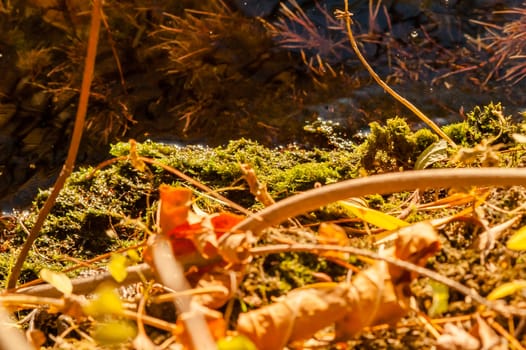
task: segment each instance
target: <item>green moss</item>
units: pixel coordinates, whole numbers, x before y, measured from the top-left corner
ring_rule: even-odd
[[[213,188],[225,188],[243,184],[246,188],[222,192],[226,196],[247,208],[260,208],[243,182],[239,165],[246,162],[253,167],[260,181],[266,183],[270,195],[278,200],[297,192],[313,188],[316,183],[326,184],[358,176],[362,168],[371,173],[411,169],[417,156],[437,138],[431,131],[424,129],[413,132],[402,118],[392,118],[384,124],[371,123],[371,133],[363,143],[353,150],[326,150],[272,149],[242,138],[221,147],[211,148],[194,146],[182,147],[151,142],[137,144],[137,151],[141,156],[149,157],[175,168]],[[150,171],[141,172],[133,168],[128,161],[119,161],[93,174],[93,168],[85,168],[73,173],[59,197],[42,230],[40,244],[63,254],[75,253],[79,257],[88,257],[115,249],[117,243],[116,238],[109,237],[106,232],[111,228],[116,231],[117,238],[125,240],[138,235],[135,228],[120,223],[125,218],[134,218],[150,223],[159,185],[163,183],[179,184],[184,181],[156,166],[149,167]],[[461,130],[466,132],[465,139],[477,140],[504,127],[498,115],[502,109],[499,104],[473,110],[466,122],[445,129],[456,133],[459,140]],[[36,199],[34,208],[26,221],[27,226],[31,225],[49,192],[44,190]],[[111,154],[116,157],[129,155],[130,146],[127,142],[112,145]],[[395,209],[397,204],[384,204],[381,197],[370,197],[370,206],[383,210]],[[202,198],[198,203],[208,210],[218,210],[219,203]],[[326,212],[314,215],[315,219],[338,216],[339,212],[328,207]],[[21,233],[15,241],[19,245],[24,238]],[[500,134],[508,134],[514,127],[509,127]]]
[[[271,149],[245,139],[238,140],[221,147],[212,148],[193,146],[182,147],[151,142],[137,144],[137,151],[141,156],[149,157],[179,170],[214,189],[238,187],[222,192],[223,195],[249,209],[256,210],[262,206],[254,200],[242,178],[239,164],[248,163],[253,167],[260,181],[267,184],[268,192],[274,199],[279,200],[295,193],[313,188],[316,183],[326,184],[358,176],[363,169],[370,173],[411,169],[418,155],[428,146],[437,140],[437,135],[426,129],[411,131],[406,122],[400,118],[393,118],[384,124],[371,123],[371,132],[364,143],[351,150],[329,150]],[[158,197],[157,188],[161,183],[184,184],[183,180],[157,166],[148,166],[148,171],[142,172],[135,169],[127,160],[121,160],[95,172],[90,168],[80,169],[72,174],[48,217],[35,246],[42,255],[56,257],[55,262],[60,262],[67,255],[82,259],[90,258],[144,238],[144,233],[129,223],[129,219],[137,219],[151,226],[156,201]],[[458,142],[472,143],[487,137],[497,137],[502,142],[508,140],[512,131],[521,129],[508,119],[500,117],[501,105],[491,105],[473,110],[466,121],[444,128]],[[387,196],[372,195],[365,198],[370,207],[385,212],[397,212],[404,207],[410,193],[400,193]],[[301,217],[306,222],[316,222],[347,217],[337,205],[328,205],[322,209]],[[316,271],[323,267],[311,264],[300,281],[289,278],[282,278],[280,288],[288,288],[310,282],[311,271]],[[35,200],[34,206],[24,220],[26,226],[30,228],[50,191],[42,191]],[[223,209],[221,204],[201,196],[197,203],[204,210],[215,211]],[[127,143],[119,143],[112,146],[111,153],[115,157],[128,155],[131,146]],[[410,222],[429,218],[437,213],[414,211],[405,219]],[[6,275],[10,265],[8,255],[0,256],[0,274]],[[25,234],[20,227],[13,240],[13,247],[20,246],[25,238]],[[276,267],[283,275],[285,270],[298,270],[294,262],[290,261]],[[39,270],[38,259],[28,261],[28,276]],[[512,200],[505,207],[514,208]],[[299,264],[303,266],[310,264],[302,260]],[[301,260],[298,255],[291,260]]]
[[[418,155],[428,146],[439,139],[427,129],[420,130],[415,133],[411,131],[405,120],[399,117],[387,120],[386,125],[381,125],[376,122],[370,123],[371,132],[363,144],[359,146],[357,152],[362,153],[362,164],[364,169],[374,172],[393,171],[397,171],[400,169],[411,169]]]
[[[467,113],[465,122],[452,124],[444,127],[444,132],[454,140],[458,145],[465,146],[473,146],[479,143],[484,139],[493,140],[493,143],[508,143],[512,140],[511,135],[519,130],[519,125],[512,122],[511,116],[504,116],[503,111],[503,106],[499,103],[492,103],[482,107],[476,106],[471,112]]]
[[[205,184],[215,188],[228,187],[235,183],[239,183],[242,176],[240,164],[247,163],[255,170],[260,181],[268,184],[268,189],[271,195],[279,199],[295,191],[300,191],[312,188],[316,182],[324,184],[352,177],[357,171],[359,163],[359,158],[349,152],[344,151],[300,150],[283,150],[266,148],[255,142],[242,139],[228,143],[225,147],[209,148],[191,146],[182,148],[171,146],[172,152],[166,152],[166,145],[161,145],[162,152],[158,151],[156,143],[148,142],[138,145],[137,149],[139,154],[146,156],[154,154],[159,161],[182,171],[186,174]],[[173,181],[174,177],[163,170],[155,173],[154,184]],[[122,143],[114,146],[110,152],[115,156],[125,156],[129,151],[129,145]],[[247,191],[243,191],[244,200],[243,204],[252,205],[253,201]]]

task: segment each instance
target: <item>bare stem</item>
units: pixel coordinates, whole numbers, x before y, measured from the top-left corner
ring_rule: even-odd
[[[24,244],[10,273],[7,285],[8,290],[15,287],[24,262],[46,219],[67,179],[73,170],[81,139],[83,131],[85,118],[87,109],[91,83],[92,81],[100,27],[102,0],[94,0],[92,9],[91,20],[87,51],[79,101],[72,138],[66,160],[51,193],[45,202]]]
[[[456,169],[431,169],[380,174],[356,179],[351,179],[309,190],[297,195],[286,198],[258,212],[256,217],[248,217],[233,228],[231,233],[250,231],[257,236],[265,228],[280,224],[289,218],[302,214],[333,202],[351,197],[357,197],[374,194],[386,194],[417,189],[436,188],[467,188],[479,186],[514,186],[519,185],[526,186],[526,169],[510,168],[466,168]]]
[[[158,235],[156,240],[153,245],[153,262],[160,281],[169,288],[177,292],[185,291],[191,288],[184,275],[184,266],[175,258],[170,241],[165,237]],[[217,348],[210,332],[203,314],[194,307],[191,295],[180,295],[175,299],[173,299],[174,305],[181,314],[178,318],[183,321],[185,325],[185,329],[189,337],[194,349],[208,349],[212,350]]]
[[[351,29],[351,14],[348,10],[348,0],[344,0],[345,8],[343,12],[339,11],[337,12],[337,16],[345,20],[348,37],[353,50],[363,65],[378,84],[379,85],[392,96],[406,107],[425,123],[441,137],[453,146],[456,146],[455,142],[448,136],[430,119],[414,105],[395,91],[379,77],[366,60],[361,53],[358,47]]]

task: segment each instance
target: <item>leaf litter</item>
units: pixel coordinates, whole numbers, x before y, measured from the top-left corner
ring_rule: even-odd
[[[150,300],[147,304],[165,308],[166,302],[178,300],[173,307],[180,308],[182,298],[191,298],[188,307],[179,311],[178,321],[169,327],[163,323],[162,316],[153,317],[145,313],[141,321],[150,326],[173,331],[159,338],[191,348],[198,348],[191,340],[191,332],[185,322],[185,313],[204,315],[203,323],[213,336],[210,344],[225,344],[230,337],[244,336],[240,342],[260,349],[303,348],[317,339],[328,348],[333,344],[373,344],[365,335],[406,329],[434,328],[436,345],[451,344],[447,337],[456,327],[470,335],[465,342],[482,344],[488,337],[498,344],[513,341],[512,329],[495,331],[495,324],[483,320],[511,321],[517,318],[503,312],[485,311],[460,295],[450,285],[448,295],[441,289],[432,288],[429,279],[420,277],[413,270],[369,257],[323,247],[357,247],[378,250],[379,256],[395,258],[434,269],[447,278],[452,278],[487,295],[489,299],[507,298],[512,305],[520,306],[523,277],[508,267],[522,264],[505,246],[509,233],[520,224],[520,203],[513,203],[509,200],[523,196],[520,188],[505,190],[488,188],[484,192],[456,193],[436,196],[431,189],[424,192],[407,220],[401,220],[385,212],[397,195],[391,195],[377,210],[352,203],[352,210],[338,202],[322,208],[318,211],[353,220],[336,224],[321,221],[317,231],[289,223],[290,228],[270,229],[260,232],[237,232],[235,228],[248,217],[222,205],[207,203],[204,212],[194,213],[195,202],[204,198],[193,194],[190,188],[160,184],[158,188],[160,201],[152,207],[157,209],[151,233],[142,256],[154,271],[163,270],[170,259],[163,258],[159,264],[153,263],[158,237],[165,237],[170,243],[174,263],[181,264],[183,287],[173,288],[159,276],[163,289],[152,289],[146,284],[137,296]],[[110,321],[91,319],[94,328],[86,329],[99,343],[123,342],[136,336],[135,345],[161,331],[136,334],[129,329],[130,322],[119,321],[120,316]],[[134,261],[121,253],[104,263],[111,272],[108,279],[118,286],[123,274]],[[55,288],[65,290],[68,296],[70,288],[62,275],[47,272],[42,276]],[[476,232],[483,234],[488,229],[499,232],[491,249],[476,243]],[[350,228],[365,225],[385,230],[381,235],[351,234]],[[102,302],[94,309],[104,315],[116,306],[115,302]],[[480,262],[481,249],[487,249],[483,275],[471,266]],[[100,325],[105,325],[123,335],[114,339],[101,332]],[[310,253],[294,253],[294,249],[303,243],[311,244]],[[48,301],[26,297],[25,309]],[[76,323],[86,317],[97,313],[84,311],[74,313]],[[229,241],[220,238],[243,235],[239,244],[222,244]],[[14,308],[20,302],[5,295],[2,303]],[[65,312],[66,303],[56,298],[54,311]],[[520,251],[521,234],[520,230],[510,239]],[[111,168],[127,167],[125,162],[111,165],[94,176],[100,176]],[[460,325],[453,320],[458,314],[472,317]],[[437,216],[447,219],[438,225],[440,236],[430,222],[439,222]],[[142,317],[135,313],[124,316],[137,322]],[[304,225],[313,219],[307,215],[300,220]],[[501,274],[500,278],[489,278],[491,271]],[[255,243],[266,251],[250,248]],[[437,324],[431,317],[442,316]],[[430,336],[420,330],[422,339]],[[78,279],[70,277],[73,287]],[[266,220],[263,210],[259,220]],[[245,259],[231,259],[241,254]],[[454,346],[468,346],[457,341]],[[490,326],[481,328],[481,321]],[[423,326],[422,315],[428,324]],[[384,335],[389,339],[398,335]],[[267,184],[271,193],[273,184]],[[251,219],[258,221],[258,214]]]
[[[239,180],[226,181],[226,187],[211,187],[176,169],[191,169],[164,163],[174,152],[155,145],[145,146],[160,152],[162,160],[140,155],[140,145],[131,140],[125,153],[95,169],[69,177],[70,188],[59,193],[63,183],[39,198],[47,203],[35,224],[34,215],[25,221],[34,225],[9,277],[9,287],[14,287],[25,262],[38,271],[47,285],[12,289],[0,296],[1,305],[11,311],[33,310],[21,321],[33,346],[73,347],[77,341],[88,347],[132,346],[138,348],[232,349],[241,347],[250,349],[309,348],[309,342],[323,339],[325,347],[349,348],[355,346],[400,348],[429,346],[480,349],[521,348],[524,341],[523,260],[523,235],[512,236],[506,247],[502,240],[522,221],[522,188],[491,188],[482,197],[471,190],[476,186],[511,186],[525,183],[526,175],[519,168],[524,165],[520,129],[503,117],[500,105],[488,105],[469,114],[466,122],[441,129],[383,82],[361,56],[350,29],[351,15],[347,10],[336,13],[347,25],[351,46],[375,80],[434,130],[449,146],[455,157],[447,158],[444,143],[436,143],[436,136],[424,131],[411,134],[401,118],[389,120],[385,126],[372,123],[370,137],[347,160],[352,163],[335,169],[318,161],[277,169],[288,173],[289,179],[276,193],[283,196],[283,190],[300,193],[276,202],[270,189],[273,181],[259,181],[263,168],[245,164],[255,158],[236,159],[228,172],[244,178],[259,203],[244,207],[222,194]],[[429,212],[415,205],[403,220],[385,211],[408,190],[423,190],[415,201],[442,205]],[[50,269],[37,262],[39,257],[54,261],[35,249],[34,256],[26,257],[42,225],[43,232],[37,245],[62,261]],[[93,276],[77,278],[60,273],[66,259],[91,268]],[[355,204],[353,197],[383,195],[377,209]],[[294,217],[291,227],[279,226],[283,239],[275,243],[268,231]],[[126,257],[120,253],[97,256],[100,250],[107,252],[134,240]],[[133,250],[144,247],[142,254],[145,264],[135,266]],[[416,167],[451,167],[446,170],[400,171]],[[50,211],[56,198],[59,206],[48,218],[47,232],[42,218]],[[133,196],[132,203],[117,205],[116,196]],[[454,199],[443,189],[452,187],[465,195]],[[92,284],[88,295],[77,292],[79,284]],[[89,77],[83,81],[83,97],[89,94]],[[210,172],[209,158],[206,164],[193,174]],[[93,196],[88,195],[102,184],[110,186]],[[371,234],[370,225],[381,232],[381,241]],[[112,167],[114,172],[101,181],[105,167]],[[328,163],[330,157],[314,150],[314,155]],[[84,251],[62,249],[73,242]],[[47,296],[45,289],[59,291],[58,297]],[[130,275],[136,276],[131,290],[126,286]],[[348,221],[340,227],[329,221],[343,219]],[[65,173],[71,172],[73,158],[69,157]],[[482,117],[493,117],[493,123],[481,124]],[[318,233],[302,225],[320,225]],[[450,168],[460,162],[473,168]],[[39,317],[56,322],[50,328]],[[115,174],[129,186],[124,191]],[[509,169],[476,168],[506,165]],[[406,335],[413,338],[412,344],[403,343]],[[4,246],[7,255],[16,247]],[[507,298],[503,304],[489,300]],[[368,235],[353,236],[360,229]],[[75,222],[66,224],[67,213]],[[446,316],[441,319],[429,318],[438,314]],[[361,175],[360,179],[341,181]],[[95,231],[103,231],[102,240]]]

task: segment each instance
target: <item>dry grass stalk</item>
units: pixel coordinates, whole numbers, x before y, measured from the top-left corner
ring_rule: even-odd
[[[337,11],[337,16],[345,21],[349,41],[353,50],[356,54],[363,65],[372,77],[383,89],[417,116],[443,139],[447,141],[451,146],[456,146],[454,141],[447,135],[430,119],[414,105],[395,91],[378,76],[361,53],[358,47],[351,28],[351,18],[352,14],[348,11],[348,1],[345,0],[345,11]]]
[[[36,221],[29,234],[23,246],[11,271],[7,285],[8,290],[15,287],[24,262],[28,254],[42,227],[47,216],[53,207],[58,196],[67,179],[73,170],[76,158],[83,132],[85,119],[87,110],[91,84],[94,70],[101,18],[102,0],[95,0],[93,5],[89,39],[88,40],[88,46],[79,102],[72,138],[67,157],[61,172],[55,184],[51,193],[40,211]]]
[[[323,26],[317,24],[305,13],[301,7],[295,0],[290,0],[290,8],[282,2],[280,11],[283,16],[273,25],[268,25],[272,34],[280,46],[284,48],[300,51],[303,60],[309,70],[317,75],[321,76],[328,72],[335,76],[336,74],[331,65],[337,62],[341,62],[345,53],[349,54],[349,49],[346,44],[346,40],[343,35],[345,28],[324,8],[316,1],[316,9],[322,16],[325,22]]]
[[[489,75],[486,81],[490,79],[499,69],[504,68],[504,74],[497,79],[509,81],[515,84],[526,78],[526,9],[520,8],[514,8],[508,10],[498,11],[494,13],[501,14],[518,15],[518,19],[506,23],[503,27],[497,28],[485,26],[492,37],[487,49],[494,49],[495,51],[493,60],[495,67]],[[500,29],[500,33],[494,30],[495,29]]]

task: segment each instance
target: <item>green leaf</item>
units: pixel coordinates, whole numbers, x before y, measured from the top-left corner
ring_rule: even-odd
[[[514,233],[510,238],[507,243],[507,247],[508,249],[517,250],[526,250],[526,226],[523,226]]]
[[[447,311],[449,304],[448,305],[449,299],[449,290],[447,286],[441,283],[433,281],[429,283],[433,291],[432,298],[432,303],[428,311],[428,315],[431,317],[436,317],[441,315]]]
[[[73,288],[71,281],[64,273],[52,271],[44,267],[39,274],[41,279],[42,279],[50,284],[66,296],[70,296],[72,294]]]
[[[342,206],[345,210],[364,221],[368,223],[379,227],[386,230],[395,230],[405,226],[410,225],[407,222],[390,215],[383,213],[379,211],[362,206],[354,203],[350,201],[338,201],[338,204]]]
[[[236,336],[231,336],[220,339],[217,343],[218,350],[257,350],[256,346],[247,337],[240,335]]]
[[[434,163],[445,159],[448,157],[447,150],[447,142],[444,140],[439,140],[429,146],[420,154],[415,163],[414,170],[421,170],[426,168]]]
[[[494,289],[487,297],[488,300],[493,300],[500,299],[515,293],[525,288],[526,288],[526,280],[515,280],[517,281],[508,282],[501,285]]]
[[[127,273],[128,259],[126,256],[119,254],[113,254],[108,265],[108,269],[113,278],[119,283],[125,280]]]

